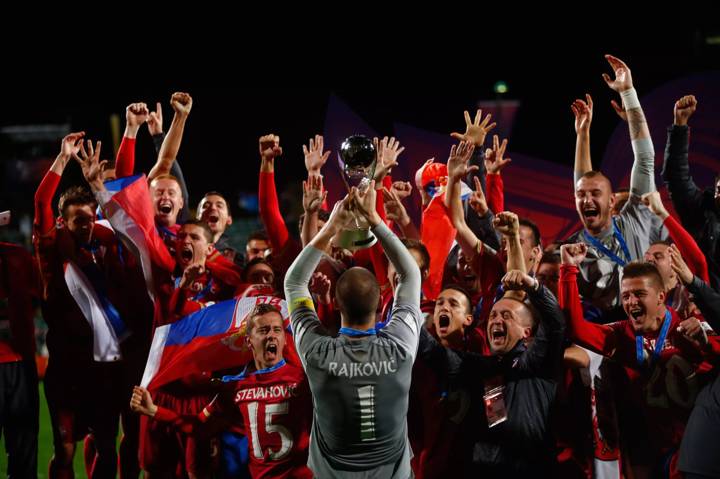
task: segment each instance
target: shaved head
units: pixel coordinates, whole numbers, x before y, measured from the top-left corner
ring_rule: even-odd
[[[375,277],[371,272],[364,268],[358,267],[352,267],[344,272],[337,281],[335,292],[335,297],[341,312],[348,323],[360,325],[367,323],[369,317],[374,315],[378,306],[380,294],[379,286]]]

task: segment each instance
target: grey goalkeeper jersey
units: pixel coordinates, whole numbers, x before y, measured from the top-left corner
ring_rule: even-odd
[[[383,223],[373,229],[390,259],[397,268],[400,278],[391,320],[376,335],[361,337],[330,337],[319,322],[307,289],[307,283],[323,253],[310,246],[300,254],[286,276],[286,296],[290,305],[292,328],[296,346],[308,378],[314,401],[314,416],[309,449],[309,466],[318,478],[342,477],[347,478],[407,478],[412,476],[410,461],[412,456],[407,433],[407,410],[412,367],[416,355],[423,316],[419,308],[420,288],[420,272],[410,253]]]

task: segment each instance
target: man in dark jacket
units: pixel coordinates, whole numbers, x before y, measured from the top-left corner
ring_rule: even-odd
[[[674,104],[674,124],[669,127],[662,176],[669,190],[673,204],[684,226],[696,240],[700,248],[705,254],[708,265],[711,285],[716,289],[720,288],[720,176],[716,177],[712,187],[700,191],[690,175],[688,157],[689,131],[688,120],[697,108],[697,101],[693,95],[683,97]]]
[[[447,365],[451,387],[464,387],[470,390],[475,405],[467,420],[476,421],[478,434],[474,441],[472,463],[466,474],[470,477],[550,477],[554,461],[553,443],[549,428],[550,409],[556,393],[557,381],[563,358],[564,318],[552,293],[527,274],[515,270],[507,273],[502,281],[506,291],[521,290],[527,293],[527,302],[506,296],[494,304],[487,323],[486,330],[491,356],[457,352],[441,348],[427,332],[422,333],[419,356]]]

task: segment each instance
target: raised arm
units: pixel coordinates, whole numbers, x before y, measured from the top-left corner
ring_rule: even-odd
[[[633,86],[633,82],[630,70],[624,62],[611,55],[604,55],[613,69],[615,78],[611,79],[609,75],[603,73],[603,77],[609,87],[620,94],[622,101],[622,106],[618,105],[613,99],[611,103],[613,107],[620,116],[626,118],[628,123],[634,156],[634,161],[631,173],[631,180],[630,193],[634,195],[639,196],[655,190],[654,173],[654,149],[646,119],[640,104],[636,91]]]
[[[493,145],[492,149],[487,149],[484,156],[484,164],[487,171],[487,194],[488,206],[495,214],[504,211],[504,187],[501,172],[512,160],[504,156],[507,146],[507,138],[500,142],[498,135],[493,135]]]
[[[179,151],[183,135],[186,122],[192,108],[193,99],[188,93],[176,92],[171,97],[171,105],[175,112],[174,116],[166,137],[163,142],[158,156],[158,160],[151,170],[148,176],[149,183],[158,176],[170,173],[172,164],[175,160]]]
[[[642,198],[645,205],[662,220],[664,225],[668,230],[670,237],[685,261],[689,263],[691,271],[698,276],[704,281],[709,282],[709,273],[706,258],[693,238],[682,226],[676,219],[671,216],[664,206],[658,192],[647,193]]]
[[[408,196],[412,190],[412,188],[409,182],[401,182],[395,181],[390,189],[383,187],[382,193],[384,201],[384,206],[388,220],[393,221],[402,233],[405,238],[420,239],[420,234],[412,220],[408,214],[406,209],[401,200],[401,195],[407,192],[403,197]]]
[[[302,202],[304,211],[304,218],[301,230],[301,239],[303,247],[307,245],[317,233],[318,227],[318,213],[327,195],[327,191],[323,189],[322,177],[319,175],[308,176],[307,181],[303,181],[303,198]]]
[[[539,324],[533,340],[529,347],[527,353],[522,360],[521,367],[525,368],[538,375],[543,375],[547,377],[554,377],[562,363],[565,320],[556,300],[550,291],[539,283],[536,279],[519,270],[510,270],[503,279],[503,286],[508,291],[521,291],[525,293],[539,314]]]
[[[662,175],[670,193],[674,206],[679,213],[684,224],[695,234],[704,222],[703,205],[703,192],[698,188],[690,174],[688,157],[689,143],[689,130],[688,121],[697,108],[697,100],[693,95],[681,97],[674,105],[674,118],[673,125],[668,130]]]
[[[291,316],[292,333],[299,354],[304,364],[306,353],[317,337],[326,335],[316,313],[315,308],[309,288],[309,283],[318,264],[333,237],[345,228],[354,220],[350,211],[351,199],[349,195],[336,204],[328,220],[307,246],[305,246],[285,274],[284,285],[285,296]]]
[[[279,252],[289,239],[289,232],[280,211],[279,204],[274,178],[274,162],[275,158],[282,155],[282,148],[280,144],[280,137],[271,133],[259,138],[259,149],[261,160],[258,197],[260,201],[259,208],[260,216],[274,252]]]
[[[63,138],[61,142],[61,150],[41,182],[35,194],[34,202],[35,204],[35,216],[34,223],[37,234],[44,235],[50,232],[55,226],[55,218],[53,214],[52,203],[54,195],[56,191],[65,168],[73,153],[77,153],[80,149],[85,132],[76,132],[68,135]]]
[[[575,162],[574,163],[574,181],[573,186],[579,180],[582,175],[592,170],[592,166],[590,146],[590,127],[592,122],[593,110],[593,103],[590,94],[585,94],[586,100],[576,99],[571,106],[575,119],[574,124],[576,135]]]
[[[671,248],[670,254],[671,262],[671,266],[677,274],[679,279],[693,296],[695,302],[701,311],[705,320],[716,331],[720,331],[720,294],[708,285],[708,283],[692,273],[690,269],[677,250]]]
[[[143,123],[147,122],[149,115],[149,110],[145,103],[140,102],[131,104],[126,107],[126,125],[123,137],[117,153],[116,162],[116,174],[118,178],[127,177],[132,175],[134,171],[136,138],[139,130]]]
[[[489,206],[489,202],[483,192],[483,187],[477,175],[473,177],[475,188],[469,196],[467,202],[467,211],[465,216],[468,226],[471,230],[481,241],[494,250],[499,250],[500,246],[500,242],[499,237],[493,226],[495,217]],[[493,186],[493,181],[489,175],[487,185],[489,195],[492,191]],[[497,178],[501,181],[500,175],[491,175]]]
[[[480,168],[468,170],[467,182],[473,182],[476,177],[480,180],[482,186],[483,192],[487,192],[486,185],[486,172],[481,170],[488,164],[484,162],[485,158],[482,152],[487,134],[497,126],[495,122],[490,123],[492,115],[488,114],[483,117],[481,108],[476,111],[474,119],[471,119],[469,111],[464,111],[464,116],[466,127],[465,133],[453,132],[450,134],[454,139],[472,144],[476,148],[470,159],[470,164]],[[502,210],[492,210],[496,212]]]
[[[477,166],[468,166],[469,160],[474,150],[474,146],[466,142],[462,141],[459,145],[453,145],[447,162],[448,174],[448,181],[445,196],[445,205],[449,212],[451,220],[457,231],[456,239],[467,258],[473,258],[478,250],[477,246],[480,241],[478,237],[472,232],[465,221],[464,212],[461,199],[460,184],[461,179],[467,175],[470,170],[477,169]]]
[[[577,284],[578,267],[584,259],[587,253],[587,246],[583,243],[561,245],[561,260],[560,279],[558,293],[559,304],[565,315],[567,321],[568,337],[582,346],[608,356],[612,355],[615,348],[615,339],[612,329],[608,326],[591,323],[585,320]]]
[[[397,271],[399,279],[394,295],[396,305],[410,305],[419,309],[421,292],[421,277],[418,265],[409,251],[382,220],[375,207],[377,193],[374,182],[371,182],[368,188],[362,192],[355,188],[351,189],[351,196],[355,210],[359,214],[365,217],[370,225],[373,232],[381,243],[386,255]]]

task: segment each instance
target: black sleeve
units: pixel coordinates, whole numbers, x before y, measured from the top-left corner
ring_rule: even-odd
[[[492,223],[494,216],[494,212],[490,211],[484,217],[480,217],[469,205],[469,201],[463,201],[463,205],[466,223],[473,233],[482,241],[490,247],[496,250],[500,249],[500,237],[493,228]],[[487,198],[486,176],[487,172],[485,166],[484,159],[485,157],[483,148],[476,148],[469,162],[470,166],[478,166],[479,169],[468,174],[465,180],[468,186],[474,190],[474,178],[478,177],[480,181],[482,190]]]
[[[166,133],[162,132],[152,136],[152,138],[156,153],[158,156],[165,137],[165,134]]]
[[[694,276],[693,281],[687,287],[688,291],[694,295],[694,301],[702,313],[704,318],[714,331],[720,332],[720,294],[698,277]]]
[[[695,184],[690,174],[688,157],[689,141],[689,127],[672,125],[668,130],[662,174],[663,179],[669,191],[673,204],[681,219],[683,224],[695,237],[704,223],[703,204],[703,193]]]
[[[183,223],[189,219],[190,219],[189,198],[189,194],[182,170],[179,163],[177,159],[172,163],[170,173],[177,178],[181,189],[183,200],[183,206],[178,215],[178,223]]]
[[[474,189],[474,177],[478,177],[481,183],[483,193],[487,195],[486,180],[486,175],[487,173],[484,162],[485,156],[483,147],[476,147],[469,161],[469,166],[479,166],[478,170],[469,173],[466,178],[467,184]]]
[[[465,215],[466,223],[471,230],[475,235],[479,239],[488,246],[497,251],[500,249],[500,238],[493,226],[494,213],[488,209],[488,213],[484,217],[480,217],[470,206],[468,201],[464,201],[463,206],[465,209]]]
[[[547,288],[541,285],[538,291],[528,291],[528,298],[539,315],[539,325],[531,343],[520,362],[519,366],[538,376],[554,378],[562,364],[563,352],[563,344],[565,328],[565,319],[555,297]]]
[[[442,346],[426,329],[422,327],[419,341],[418,358],[422,359],[440,378],[444,378],[452,390],[470,384],[476,384],[478,380],[500,374],[503,369],[503,363],[499,357],[482,355],[470,352],[461,352]]]

